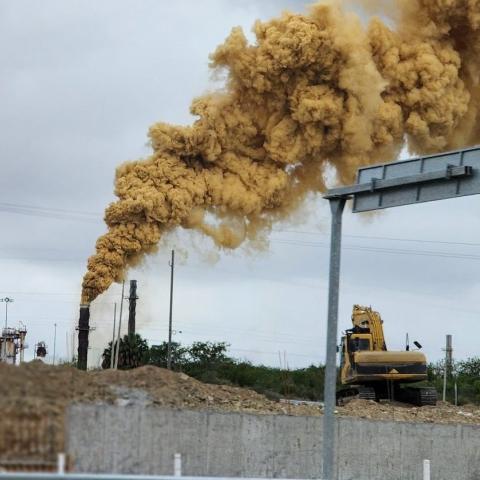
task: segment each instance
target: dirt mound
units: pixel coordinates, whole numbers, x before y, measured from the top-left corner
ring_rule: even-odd
[[[73,402],[100,402],[124,404],[158,405],[164,407],[264,414],[277,414],[317,416],[322,414],[322,408],[317,404],[273,401],[251,390],[229,386],[205,384],[186,375],[151,366],[147,366],[128,371],[98,371],[84,372],[68,366],[52,366],[36,361],[18,366],[0,365],[0,466],[8,466],[13,462],[31,461],[52,465],[58,452],[64,451],[64,419],[66,407]],[[352,400],[346,405],[337,409],[337,415],[371,419],[415,422],[480,424],[480,408],[473,406],[456,407],[441,403],[435,407],[412,407],[401,404],[383,404],[362,400]]]
[[[47,402],[51,405],[62,405],[73,400],[93,400],[98,398],[105,399],[113,398],[108,387],[97,383],[94,377],[89,373],[67,366],[51,366],[37,360],[17,366],[0,363],[0,405],[15,404],[20,400],[22,404],[41,401]]]
[[[23,364],[18,367],[0,363],[0,407],[15,406],[33,406],[37,408],[41,403],[53,409],[62,408],[72,402],[102,401],[114,404],[119,398],[128,398],[128,391],[139,390],[146,391],[149,403],[176,408],[193,408],[235,411],[250,411],[258,413],[271,413],[303,415],[320,414],[320,407],[309,405],[288,405],[273,401],[251,390],[230,386],[206,384],[196,380],[182,373],[173,372],[153,366],[146,366],[126,371],[109,370],[84,372],[68,366],[52,366],[38,361]],[[122,387],[120,396],[118,387]]]
[[[265,396],[248,389],[222,385],[206,384],[192,378],[185,374],[173,372],[152,366],[145,366],[134,370],[126,371],[104,371],[91,373],[98,386],[119,386],[131,389],[141,389],[148,393],[151,403],[163,406],[178,408],[209,409],[215,410],[251,412],[265,414],[319,415],[321,411],[320,406],[310,405],[290,405],[269,400]]]
[[[438,402],[436,406],[430,406],[416,407],[396,402],[382,403],[378,403],[371,400],[353,399],[344,406],[337,408],[338,414],[342,416],[353,416],[359,418],[394,421],[418,422],[427,423],[455,423],[480,424],[480,407],[473,405],[467,405],[459,407],[446,403]]]
[[[158,405],[166,407],[228,411],[239,411],[266,414],[320,415],[320,406],[291,405],[270,401],[264,396],[250,390],[226,386],[204,384],[186,375],[151,366],[147,366],[128,371],[98,371],[84,372],[68,366],[52,366],[36,361],[16,366],[0,364],[0,466],[21,465],[25,460],[47,466],[54,463],[57,453],[64,450],[64,419],[66,407],[73,402],[137,403]]]
[[[42,468],[51,466],[55,462],[57,453],[64,450],[64,414],[67,405],[74,401],[91,401],[97,399],[112,402],[115,398],[108,387],[97,383],[91,375],[70,367],[56,366],[49,366],[40,361],[28,362],[18,367],[0,363],[0,461],[2,466],[7,467],[18,464],[23,466],[25,461],[32,462]]]

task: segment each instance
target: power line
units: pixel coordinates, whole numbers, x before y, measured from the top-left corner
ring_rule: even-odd
[[[249,272],[237,272],[221,268],[215,268],[215,270],[223,273],[228,275],[240,277],[247,276],[251,279],[255,279],[264,280],[275,283],[279,283],[304,287],[324,290],[327,288],[324,286],[298,282],[263,276],[257,275],[253,273]],[[206,270],[200,266],[186,265],[181,265],[180,268],[184,268],[198,270]]]
[[[69,263],[73,262],[74,263],[81,262],[86,263],[86,257],[80,258],[50,258],[28,257],[24,257],[20,256],[10,257],[0,256],[0,260],[9,261],[21,261],[44,262],[52,262],[56,263],[61,262],[59,263],[65,262]]]
[[[442,251],[436,251],[412,249],[404,249],[366,246],[358,245],[349,245],[347,244],[341,247],[346,250],[352,250],[365,251],[375,253],[379,253],[403,255],[424,256],[444,258],[453,258],[473,260],[480,260],[480,255],[470,254],[464,254]],[[0,260],[9,261],[22,261],[45,262],[51,262],[60,263],[65,262],[69,263],[84,262],[86,258],[44,258],[34,257],[16,256],[12,257],[0,256]],[[317,248],[326,248],[330,245],[327,243],[313,242],[290,239],[271,239],[270,242],[279,244]],[[188,264],[187,268],[197,268],[189,265]],[[272,281],[277,281],[274,279],[268,279]]]
[[[87,216],[98,218],[98,213],[89,211],[82,211],[78,210],[64,209],[52,207],[47,207],[32,205],[20,204],[14,203],[0,202],[0,209],[5,208],[13,208],[26,209],[34,211],[46,211],[67,214],[71,214]]]
[[[267,354],[274,355],[278,356],[278,352],[253,350],[245,349],[230,348],[229,351],[233,351],[249,353],[262,354]],[[294,356],[312,358],[319,357],[321,356],[317,353],[313,354],[307,354],[293,353],[287,352],[288,356]]]
[[[480,243],[468,242],[462,242],[446,241],[427,239],[420,239],[406,238],[383,236],[356,235],[352,234],[344,234],[344,237],[355,238],[369,240],[385,240],[389,241],[410,242],[421,243],[444,244],[450,245],[469,246],[480,247]],[[285,229],[273,229],[274,232],[303,234],[320,236],[327,237],[329,236],[327,234],[322,232],[304,231]]]
[[[432,256],[446,258],[454,258],[474,260],[480,260],[480,255],[468,254],[461,254],[452,252],[404,249],[393,248],[373,247],[358,245],[349,245],[347,244],[342,246],[342,249],[364,251],[375,253],[397,254],[402,255],[427,256]],[[317,248],[328,248],[329,244],[325,243],[302,241],[287,239],[283,240],[279,239],[280,240],[272,240],[273,243],[276,243],[288,245],[303,246]]]
[[[0,202],[0,210],[9,213],[25,215],[31,216],[51,218],[65,220],[73,220],[90,223],[98,223],[100,220],[99,215],[91,212],[76,211],[54,208],[39,207],[30,205],[25,205],[2,202]]]
[[[223,330],[215,328],[199,329],[195,329],[180,327],[183,334],[204,334],[212,337],[212,332],[218,334],[218,336],[223,336],[226,334],[232,336],[245,336],[248,332],[248,336],[257,339],[262,342],[278,344],[300,344],[313,346],[318,344],[318,342],[322,343],[323,339],[319,337],[318,341],[306,338],[294,337],[288,339],[284,338],[277,339],[274,336],[254,333],[251,331],[243,333]]]
[[[214,331],[215,333],[220,332],[231,333],[245,335],[245,334],[252,335],[259,337],[274,338],[274,336],[281,336],[288,337],[288,340],[311,340],[312,336],[308,337],[308,338],[296,335],[289,332],[276,332],[271,330],[267,331],[258,330],[252,331],[252,329],[241,329],[233,327],[224,328],[202,322],[196,322],[188,324],[184,322],[179,325],[179,327],[182,331],[182,333],[199,332],[210,332]],[[150,327],[146,324],[143,328],[150,330],[166,330],[166,327]],[[318,336],[317,338],[321,340],[322,336]],[[206,330],[202,325],[207,326]],[[193,326],[193,330],[189,329]]]
[[[95,212],[47,207],[14,203],[0,202],[0,211],[36,216],[49,216],[52,218],[71,220],[90,221],[97,222],[101,221],[99,214]],[[470,242],[462,242],[446,241],[427,239],[402,238],[398,237],[344,234],[345,237],[369,240],[380,240],[406,242],[440,244],[466,246],[480,247],[480,243]],[[273,232],[321,236],[327,237],[327,233],[303,230],[285,229],[272,229]]]
[[[466,242],[460,242],[446,241],[426,239],[399,238],[395,237],[381,236],[375,236],[353,235],[344,235],[347,237],[352,238],[356,238],[370,240],[377,240],[398,241],[405,242],[424,243],[441,244],[450,245],[469,246],[480,247],[480,243]]]

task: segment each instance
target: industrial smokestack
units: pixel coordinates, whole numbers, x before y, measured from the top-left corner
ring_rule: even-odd
[[[80,304],[80,314],[78,326],[78,356],[77,365],[78,369],[85,370],[87,369],[88,352],[89,340],[88,340],[90,328],[89,326],[90,310],[90,304]]]
[[[138,298],[136,294],[137,288],[137,280],[130,280],[129,308],[128,329],[128,334],[135,334],[136,326],[135,327],[136,313],[136,301]]]

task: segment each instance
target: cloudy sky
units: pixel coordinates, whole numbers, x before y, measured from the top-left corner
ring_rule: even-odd
[[[115,167],[121,162],[149,155],[146,128],[157,120],[190,124],[189,104],[192,98],[220,86],[208,68],[208,56],[236,24],[248,31],[255,20],[277,16],[283,9],[304,10],[303,1],[285,0],[128,1],[0,0],[0,172],[0,296],[15,299],[9,308],[9,325],[26,324],[28,331],[27,359],[32,357],[35,342],[46,340],[52,360],[56,324],[56,357],[70,357],[78,312],[81,280],[88,255],[92,253],[96,238],[106,230],[101,220],[104,207],[113,200],[112,187]],[[197,340],[228,341],[233,356],[276,366],[285,359],[291,368],[322,362],[325,354],[329,206],[319,197],[310,201],[296,218],[275,228],[267,252],[217,252],[207,240],[181,232],[169,238],[165,246],[127,276],[138,280],[138,327],[151,344],[167,338],[170,248],[176,248],[178,259],[175,275],[174,320],[175,340],[187,343]],[[340,308],[340,328],[349,328],[352,303],[372,305],[383,314],[389,349],[403,348],[406,333],[424,345],[424,350],[433,361],[441,357],[445,334],[453,334],[454,356],[462,358],[479,354],[477,337],[480,254],[478,214],[480,197],[468,198],[394,209],[375,215],[354,215],[346,208]],[[92,307],[91,366],[98,364],[99,355],[112,333],[113,304],[120,301],[120,288],[116,285],[98,299]],[[4,304],[0,304],[0,319],[4,313]]]

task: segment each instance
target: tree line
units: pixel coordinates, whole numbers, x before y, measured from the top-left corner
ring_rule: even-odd
[[[457,393],[457,400],[459,405],[470,403],[480,404],[480,357],[472,357],[462,361],[453,361],[451,366],[447,369],[446,388],[446,400],[452,403],[455,401],[455,389]],[[438,394],[438,398],[442,399],[445,368],[445,359],[428,365],[428,383],[436,388]]]
[[[190,376],[206,383],[225,384],[249,388],[263,394],[272,399],[277,399],[283,397],[319,401],[323,400],[324,372],[324,365],[312,365],[305,368],[293,369],[255,365],[248,361],[236,359],[228,355],[228,344],[224,342],[194,342],[190,345],[184,346],[177,342],[171,342],[171,364],[172,370],[186,373]],[[447,400],[453,404],[455,396],[455,385],[456,383],[459,404],[473,403],[480,404],[480,357],[475,357],[453,363],[447,374]],[[149,346],[146,340],[137,334],[125,335],[120,341],[118,369],[130,369],[145,365],[154,365],[163,368],[167,368],[168,343],[164,342],[158,345]],[[442,396],[445,361],[440,361],[428,365],[428,381],[423,383],[436,387],[440,399]],[[102,368],[110,368],[112,341],[103,352]]]

